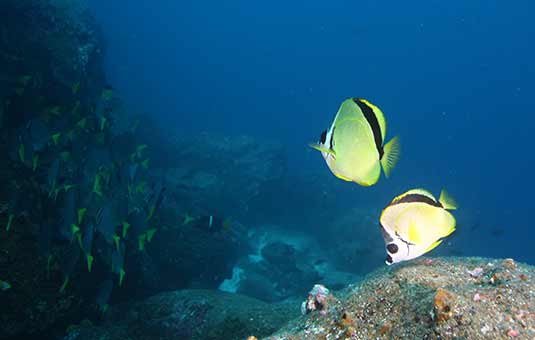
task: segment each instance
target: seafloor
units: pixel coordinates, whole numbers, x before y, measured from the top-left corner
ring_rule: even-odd
[[[85,326],[73,326],[66,339],[141,339],[145,340],[164,339],[213,339],[244,340],[249,336],[261,336],[283,327],[263,340],[388,339],[440,339],[444,340],[501,339],[533,339],[535,335],[534,267],[519,263],[511,259],[453,258],[425,258],[397,266],[380,269],[373,272],[360,283],[329,295],[317,309],[290,321],[285,327],[281,324],[294,316],[301,303],[297,301],[275,304],[267,304],[245,297],[223,293],[199,291],[188,291],[173,293],[164,293],[141,302],[117,307],[107,324],[99,327]]]

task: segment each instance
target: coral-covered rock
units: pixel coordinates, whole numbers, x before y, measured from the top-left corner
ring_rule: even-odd
[[[337,301],[330,304],[326,314],[312,313],[293,321],[286,327],[264,340],[317,339],[465,339],[500,339],[513,338],[532,339],[535,335],[535,319],[531,317],[535,312],[535,298],[533,294],[535,287],[535,271],[533,267],[508,260],[504,261],[475,258],[437,258],[432,260],[420,259],[396,266],[380,269],[366,277],[360,284],[336,294]],[[473,275],[474,268],[481,268],[477,274]],[[497,276],[501,279],[491,280]]]

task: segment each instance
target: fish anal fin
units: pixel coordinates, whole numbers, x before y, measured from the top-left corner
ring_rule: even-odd
[[[336,177],[345,181],[352,182],[353,180],[347,177],[337,173],[334,173],[334,174]]]
[[[432,250],[437,247],[437,246],[443,242],[442,238],[441,240],[438,240],[429,246],[425,251],[426,252],[428,252]]]

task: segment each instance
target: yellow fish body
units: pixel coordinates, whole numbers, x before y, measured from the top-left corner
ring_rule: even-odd
[[[386,248],[387,256],[386,261],[388,265],[418,257],[433,249],[441,243],[443,238],[455,231],[456,221],[454,217],[448,210],[456,209],[456,204],[443,189],[439,200],[436,200],[432,194],[422,189],[413,189],[395,198],[383,211],[380,218],[380,223]]]
[[[344,180],[354,182],[364,186],[370,186],[376,183],[379,179],[382,167],[387,178],[399,157],[399,143],[396,137],[384,146],[384,141],[386,134],[386,123],[383,113],[378,107],[363,99],[352,98],[344,101],[341,105],[330,128],[322,133],[319,142],[310,146],[321,152],[331,172],[337,177]]]

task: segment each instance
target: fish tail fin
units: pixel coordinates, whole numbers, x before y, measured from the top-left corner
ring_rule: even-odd
[[[123,285],[122,284],[126,273],[124,269],[122,267],[119,272],[119,286]]]
[[[335,154],[333,150],[327,148],[319,144],[315,143],[310,143],[309,146],[321,152],[323,152],[334,155]]]
[[[94,257],[90,254],[88,254],[86,255],[87,263],[88,272],[91,272],[92,268],[92,263],[93,265]]]
[[[444,208],[444,209],[449,210],[453,210],[457,209],[458,205],[456,201],[449,195],[447,191],[443,189],[440,194],[439,201]]]
[[[67,286],[70,280],[70,277],[67,275],[64,280],[62,286],[60,288],[59,293],[62,294],[64,293]]]
[[[15,215],[13,214],[9,214],[8,221],[6,227],[6,231],[9,231],[12,225]]]
[[[400,154],[400,148],[399,137],[396,136],[389,141],[384,147],[384,153],[381,159],[381,164],[383,168],[386,177],[388,178],[390,175],[392,170],[398,162]]]

